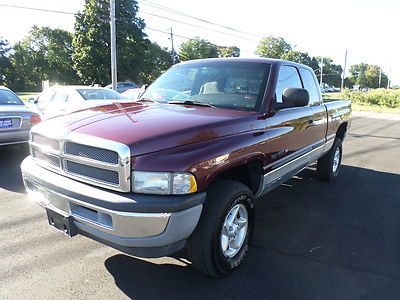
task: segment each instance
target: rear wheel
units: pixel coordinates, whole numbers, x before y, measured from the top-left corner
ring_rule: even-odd
[[[342,158],[342,143],[341,139],[337,138],[329,152],[319,159],[317,165],[317,169],[318,175],[322,180],[329,181],[336,179],[339,174]]]
[[[247,252],[254,225],[254,210],[253,195],[250,189],[240,182],[230,181],[227,180],[215,183],[207,192],[207,197],[199,223],[188,241],[188,253],[194,267],[204,273],[214,276],[219,276],[233,271],[241,264]]]

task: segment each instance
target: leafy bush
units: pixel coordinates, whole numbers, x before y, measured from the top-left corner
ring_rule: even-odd
[[[342,93],[343,97],[351,100],[353,103],[363,105],[368,105],[385,107],[394,108],[400,108],[400,90],[375,89],[367,92],[357,92],[346,90]]]

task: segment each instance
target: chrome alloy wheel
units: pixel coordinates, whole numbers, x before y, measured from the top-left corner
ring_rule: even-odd
[[[227,258],[231,258],[235,256],[240,250],[246,238],[248,231],[248,213],[246,207],[242,204],[237,204],[232,207],[226,216],[223,224],[221,233],[220,238],[220,242],[223,255]]]
[[[337,147],[334,154],[333,159],[332,169],[333,173],[336,173],[339,167],[340,161],[340,151],[339,147]]]

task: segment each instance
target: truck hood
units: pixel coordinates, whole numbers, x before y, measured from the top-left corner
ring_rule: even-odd
[[[95,107],[47,120],[41,123],[41,130],[56,130],[71,131],[115,141],[129,146],[131,150],[131,155],[136,156],[183,145],[200,142],[253,130],[261,129],[263,123],[258,120],[257,113],[216,108],[185,105],[132,103],[115,103],[108,105]]]

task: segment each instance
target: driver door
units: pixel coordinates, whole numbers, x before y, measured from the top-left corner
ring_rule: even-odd
[[[312,109],[308,106],[303,107],[285,107],[276,110],[275,114],[271,117],[267,118],[268,148],[267,161],[269,157],[269,164],[266,166],[267,172],[278,168],[284,166],[284,175],[297,167],[297,163],[292,162],[299,158],[303,155],[310,151],[313,143],[313,134],[311,126],[313,114]],[[304,88],[297,68],[293,66],[286,66],[281,66],[277,83],[275,100],[278,108],[282,100],[283,92],[288,88]]]

